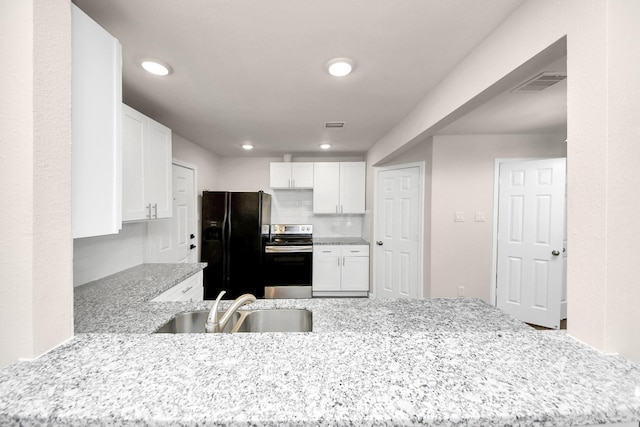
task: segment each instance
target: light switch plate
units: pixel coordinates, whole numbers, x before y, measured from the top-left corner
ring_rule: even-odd
[[[454,214],[454,221],[457,222],[464,222],[465,220],[465,213],[461,211],[456,211]]]
[[[481,211],[476,211],[475,214],[475,221],[478,222],[484,222],[486,221],[486,217],[485,212]]]

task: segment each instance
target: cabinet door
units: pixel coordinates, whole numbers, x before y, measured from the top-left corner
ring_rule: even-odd
[[[282,188],[291,188],[291,163],[287,162],[271,162],[270,165],[270,187],[275,189]]]
[[[144,174],[145,162],[145,145],[147,129],[146,124],[147,117],[126,105],[123,105],[123,151],[122,170],[123,178],[122,217],[123,221],[143,220],[148,218],[148,212],[145,202],[145,178]]]
[[[291,163],[291,180],[293,188],[305,188],[309,189],[313,188],[314,178],[314,164],[309,162],[300,162],[296,163]]]
[[[344,256],[342,259],[341,289],[345,291],[369,291],[369,256]]]
[[[145,205],[151,205],[151,216],[153,219],[158,218],[168,218],[172,216],[172,140],[171,130],[163,125],[153,120],[148,118],[148,133],[145,162]]]
[[[364,162],[344,162],[340,164],[340,213],[349,214],[365,214],[365,189],[366,171]]]
[[[71,209],[73,238],[87,237],[118,233],[121,227],[122,216],[121,169],[121,113],[122,91],[121,76],[122,68],[120,43],[77,7],[71,4],[72,20],[71,46],[72,50],[72,116]]]
[[[319,214],[334,214],[338,212],[340,201],[339,189],[340,177],[340,163],[334,162],[326,162],[322,163],[315,163],[313,170],[314,177],[313,198],[313,212]]]
[[[340,266],[339,247],[325,246],[321,246],[318,249],[314,248],[313,259],[313,268],[312,287],[313,291],[333,291],[340,290]]]

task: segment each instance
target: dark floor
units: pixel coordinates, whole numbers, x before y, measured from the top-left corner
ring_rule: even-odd
[[[530,326],[536,329],[541,330],[555,330],[553,329],[526,323]],[[567,319],[563,319],[562,321],[561,319],[560,329],[562,330],[566,330],[567,328]]]

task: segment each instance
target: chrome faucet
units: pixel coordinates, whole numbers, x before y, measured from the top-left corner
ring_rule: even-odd
[[[209,313],[205,326],[205,330],[209,333],[222,331],[235,312],[241,307],[256,301],[256,297],[251,294],[244,294],[235,299],[218,321],[218,309],[219,303],[222,297],[227,291],[221,291],[214,303]]]

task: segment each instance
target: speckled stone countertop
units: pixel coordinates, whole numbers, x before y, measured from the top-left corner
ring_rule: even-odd
[[[330,426],[355,425],[376,426],[409,425],[474,426],[586,425],[640,420],[640,367],[621,357],[603,355],[559,332],[535,331],[478,299],[389,300],[355,299],[259,300],[247,308],[307,308],[313,312],[313,333],[215,334],[150,334],[177,312],[208,307],[211,303],[154,303],[146,302],[165,289],[154,290],[150,280],[129,281],[130,295],[117,297],[118,282],[126,280],[127,274],[108,282],[114,292],[103,289],[100,282],[76,291],[76,332],[85,332],[33,362],[16,362],[0,372],[0,425],[53,425],[76,426],[129,425],[178,426],[277,426],[281,425]],[[95,299],[103,300],[89,308],[77,307]],[[109,314],[97,316],[101,309]]]
[[[360,237],[313,237],[313,245],[369,245],[368,241]]]

